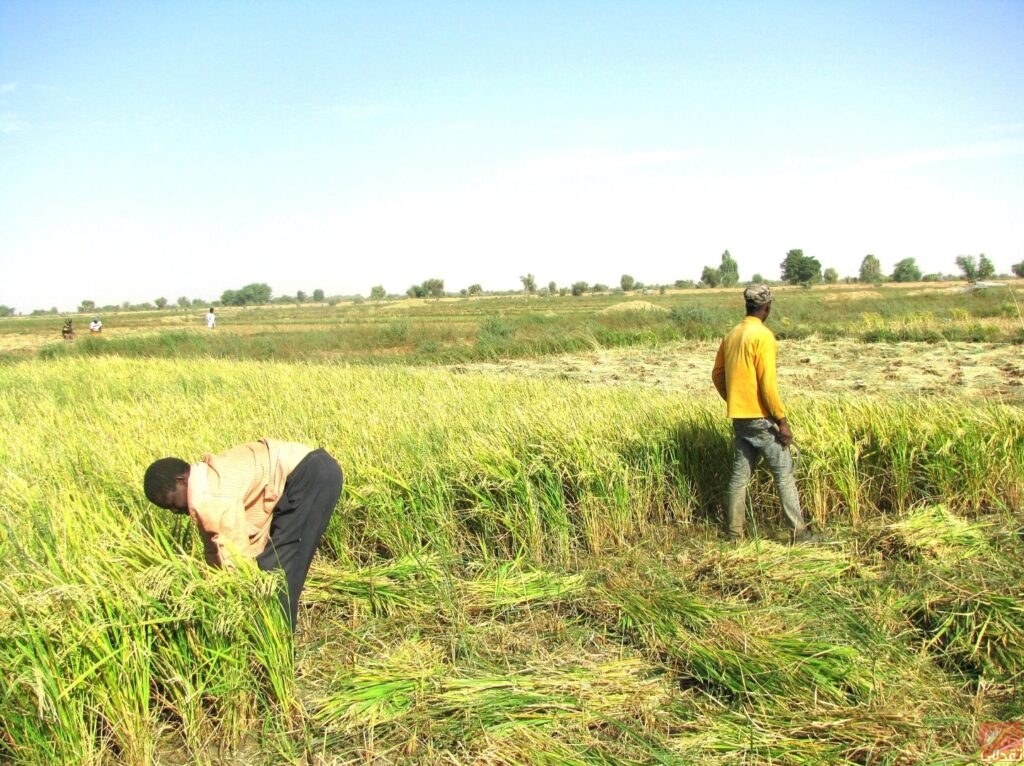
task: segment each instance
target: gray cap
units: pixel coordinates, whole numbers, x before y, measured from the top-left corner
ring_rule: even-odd
[[[744,299],[746,303],[751,306],[760,307],[769,304],[774,300],[770,288],[765,284],[749,285],[744,291]]]

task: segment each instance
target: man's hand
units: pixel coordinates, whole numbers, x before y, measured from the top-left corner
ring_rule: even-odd
[[[784,418],[777,422],[778,432],[778,438],[780,442],[784,447],[788,447],[793,442],[794,438],[791,430],[786,419]]]

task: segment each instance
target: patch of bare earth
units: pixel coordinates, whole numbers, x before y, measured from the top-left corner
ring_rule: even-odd
[[[1018,346],[1007,344],[954,343],[939,344],[911,343],[864,343],[852,341],[825,341],[811,338],[797,341],[780,341],[778,373],[783,395],[848,393],[919,396],[966,396],[1024,406],[1024,356]],[[586,384],[645,385],[664,390],[714,395],[710,374],[718,342],[672,344],[650,349],[627,348],[598,350],[581,354],[456,365],[455,371],[484,374],[498,374],[571,380]]]

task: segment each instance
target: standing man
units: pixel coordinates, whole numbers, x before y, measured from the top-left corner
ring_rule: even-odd
[[[300,443],[263,439],[231,448],[220,455],[206,455],[202,461],[191,465],[176,456],[153,461],[145,473],[144,490],[148,499],[157,506],[181,514],[188,513],[199,529],[208,565],[229,568],[238,557],[252,558],[262,570],[284,569],[286,583],[278,595],[293,631],[296,625],[298,601],[315,551],[342,491],[343,477],[337,461],[323,449],[312,449]]]
[[[210,329],[214,329],[216,325],[216,317],[214,307],[210,306],[205,318],[207,327]]]
[[[793,459],[789,448],[794,440],[777,387],[776,368],[777,346],[775,335],[764,325],[772,309],[773,296],[768,285],[761,284],[745,288],[746,317],[723,338],[718,350],[712,373],[713,384],[727,404],[727,414],[732,420],[734,435],[733,467],[728,489],[727,530],[730,539],[741,540],[744,533],[746,490],[759,457],[763,457],[771,470],[784,513],[791,528],[791,540],[795,542],[817,542],[821,539],[811,532],[804,520],[794,475]]]

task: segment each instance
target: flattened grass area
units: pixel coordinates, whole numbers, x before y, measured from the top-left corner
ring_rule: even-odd
[[[718,523],[730,459],[729,425],[707,381],[712,334],[686,358],[681,340],[660,339],[547,358],[455,360],[448,367],[252,361],[181,352],[176,333],[139,325],[138,334],[169,335],[169,360],[110,352],[114,335],[65,349],[17,354],[0,367],[0,556],[7,566],[0,585],[0,762],[32,764],[408,764],[975,763],[979,722],[1024,718],[1024,513],[1024,411],[1014,404],[1012,379],[974,377],[972,359],[1015,347],[1006,343],[870,344],[890,355],[874,368],[856,353],[862,339],[783,338],[783,387],[801,448],[798,479],[807,512],[831,537],[821,546],[788,546],[769,476],[759,473],[751,487],[751,540],[735,547],[719,539]],[[272,579],[247,567],[229,573],[206,569],[190,523],[146,505],[140,477],[150,460],[173,453],[191,459],[264,434],[326,446],[345,468],[346,489],[310,575],[294,645],[275,610]],[[942,347],[960,364],[941,370],[942,386],[927,389],[920,357]],[[522,332],[510,314],[477,318],[496,339]]]

